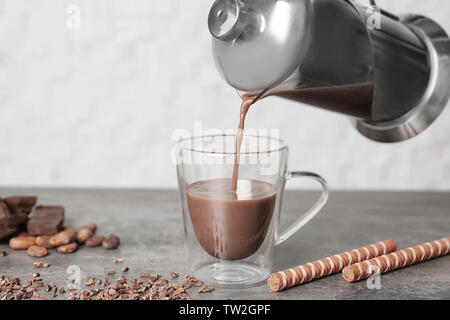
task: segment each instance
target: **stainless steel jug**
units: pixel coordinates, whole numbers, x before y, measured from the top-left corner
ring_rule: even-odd
[[[406,15],[398,17],[377,7],[373,0],[366,4],[351,0],[216,0],[211,9],[208,20],[209,28],[213,38],[213,51],[216,64],[224,79],[241,93],[250,93],[262,96],[279,96],[348,115],[359,131],[370,139],[383,142],[396,142],[415,137],[433,123],[445,107],[450,97],[450,39],[444,30],[433,20],[419,15]]]

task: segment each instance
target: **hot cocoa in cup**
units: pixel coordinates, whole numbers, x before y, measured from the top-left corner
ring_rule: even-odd
[[[271,184],[263,181],[255,180],[239,179],[234,192],[232,179],[215,179],[195,182],[187,187],[187,202],[194,231],[199,243],[208,254],[216,258],[226,260],[238,260],[247,258],[257,251],[265,239],[273,214],[276,201],[276,188]]]

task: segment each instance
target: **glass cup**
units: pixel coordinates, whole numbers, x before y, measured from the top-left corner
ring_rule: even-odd
[[[205,282],[224,287],[245,287],[257,285],[266,280],[271,273],[274,247],[282,243],[312,219],[324,206],[328,198],[328,189],[326,181],[316,173],[287,170],[288,147],[281,139],[266,137],[244,135],[240,153],[235,152],[236,135],[211,135],[184,139],[179,142],[176,149],[177,172],[183,215],[186,250],[189,272]],[[279,233],[278,228],[284,189],[287,181],[292,178],[309,178],[319,182],[323,190],[321,195],[315,204],[294,223],[283,232]],[[239,164],[237,190],[232,190],[232,179],[236,157]]]

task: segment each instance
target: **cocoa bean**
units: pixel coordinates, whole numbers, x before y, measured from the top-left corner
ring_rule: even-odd
[[[34,246],[29,247],[27,252],[28,254],[29,255],[33,257],[40,258],[46,256],[48,253],[47,249],[44,247],[34,245]]]
[[[97,235],[92,237],[85,242],[85,245],[88,247],[96,247],[101,246],[103,242],[105,239],[105,237],[101,235]]]
[[[92,237],[94,232],[93,232],[91,228],[85,226],[83,227],[82,227],[77,230],[76,237],[77,242],[81,244],[85,242]]]
[[[36,244],[36,238],[31,236],[22,236],[20,237],[15,237],[10,239],[9,244],[10,248],[16,250],[26,250],[30,247]]]
[[[68,254],[72,253],[77,250],[78,246],[79,245],[75,242],[72,242],[72,243],[64,245],[59,246],[57,247],[57,251],[63,254]]]
[[[113,234],[110,234],[103,242],[102,244],[104,248],[108,250],[117,248],[119,246],[120,242],[120,238],[117,236]]]
[[[55,235],[51,236],[49,240],[49,244],[55,247],[57,247],[71,243],[75,240],[76,233],[74,229],[69,227],[65,229],[65,230],[60,232]]]
[[[50,240],[51,236],[38,236],[36,239],[36,245],[39,246],[43,247],[47,249],[51,249],[55,247],[54,246],[50,244]]]
[[[92,232],[95,233],[97,228],[97,225],[94,223],[90,223],[88,224],[87,224],[81,227],[82,228],[86,228],[91,229]]]

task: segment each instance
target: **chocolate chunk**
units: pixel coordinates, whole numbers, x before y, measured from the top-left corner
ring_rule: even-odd
[[[16,233],[17,233],[17,229],[13,228],[12,228],[7,224],[1,220],[0,221],[0,240],[8,239],[10,237]]]
[[[33,196],[11,196],[13,197],[8,197],[3,199],[3,200],[9,208],[12,214],[16,214],[20,213],[28,215],[36,204],[37,200],[37,197]]]
[[[41,235],[53,235],[57,233],[62,230],[64,219],[64,208],[60,206],[38,206],[33,213],[30,220],[29,220],[27,228],[30,235],[38,236]]]
[[[12,219],[13,216],[12,216],[11,212],[8,207],[4,202],[0,200],[0,220],[2,220],[6,222]],[[8,224],[10,224],[9,222]]]
[[[10,197],[0,200],[0,240],[7,239],[25,229],[28,218],[28,214],[32,209],[36,201],[36,197],[23,197],[18,196],[14,197]]]
[[[13,215],[14,222],[20,226],[20,230],[26,230],[26,225],[29,219],[28,220],[28,215],[25,213],[17,213]]]
[[[0,240],[6,239],[16,234],[20,231],[19,226],[15,218],[11,213],[7,205],[2,201],[0,201]]]

